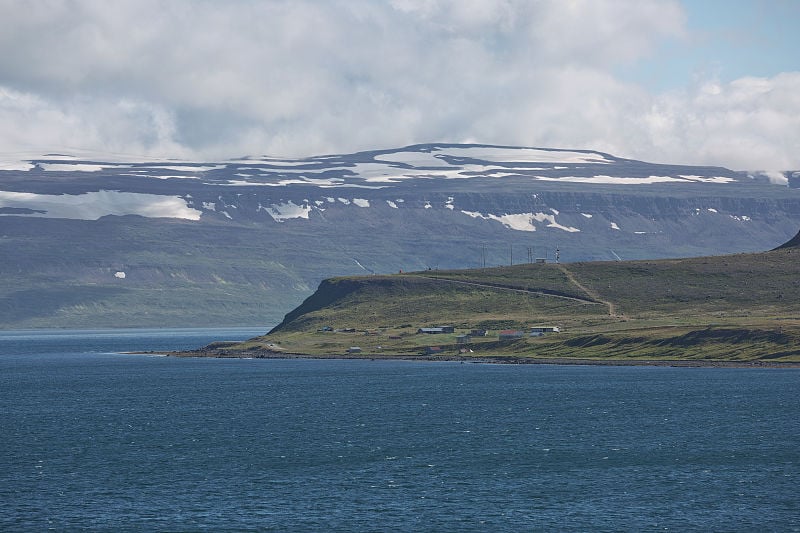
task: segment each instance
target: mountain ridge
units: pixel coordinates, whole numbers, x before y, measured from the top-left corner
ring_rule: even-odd
[[[595,151],[438,143],[300,159],[254,158],[215,163],[168,161],[118,161],[107,164],[86,158],[30,158],[24,170],[0,166],[0,211],[0,328],[117,326],[275,324],[328,276],[504,265],[555,257],[557,248],[563,261],[660,258],[756,251],[786,243],[800,218],[800,191],[726,169],[645,163]]]
[[[644,360],[710,362],[771,362],[800,363],[800,270],[796,246],[783,246],[767,252],[677,259],[526,265],[455,271],[426,271],[383,276],[325,279],[315,292],[266,335],[237,345],[201,350],[203,355],[235,357],[270,357],[292,354],[336,357],[350,351],[348,346],[359,346],[356,356],[411,357],[429,354],[429,346],[437,345],[436,355],[467,360],[489,358],[494,361],[595,360],[625,364]],[[540,326],[557,326],[558,335],[530,338],[524,332]],[[435,328],[450,323],[450,335],[419,335],[424,328]],[[518,330],[522,334],[503,343],[504,329]],[[470,332],[492,330],[477,337],[470,338]]]

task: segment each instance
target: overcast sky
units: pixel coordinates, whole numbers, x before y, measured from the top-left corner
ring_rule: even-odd
[[[707,0],[288,0],[163,0],[0,0],[0,152],[88,150],[137,156],[163,156],[211,160],[248,155],[301,156],[395,147],[423,142],[469,142],[599,150],[646,161],[720,165],[735,169],[800,170],[800,0]]]

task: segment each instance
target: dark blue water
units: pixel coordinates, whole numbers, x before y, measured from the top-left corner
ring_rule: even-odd
[[[0,333],[0,530],[194,530],[323,531],[736,530],[800,530],[800,370],[529,366],[373,361],[180,359],[103,353],[114,350],[164,349],[200,345],[212,339],[234,339],[237,332],[148,332]]]

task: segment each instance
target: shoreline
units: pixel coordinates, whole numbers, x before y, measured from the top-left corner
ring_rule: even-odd
[[[147,355],[162,355],[170,357],[236,359],[325,359],[348,360],[393,360],[439,362],[455,362],[479,364],[529,364],[552,365],[593,366],[644,366],[698,368],[743,368],[800,369],[800,362],[779,362],[758,360],[752,361],[729,361],[637,359],[624,360],[620,359],[552,358],[542,358],[518,356],[486,356],[441,355],[387,354],[334,354],[316,355],[263,350],[239,351],[233,352],[222,349],[200,349],[191,351],[137,352],[126,352]]]

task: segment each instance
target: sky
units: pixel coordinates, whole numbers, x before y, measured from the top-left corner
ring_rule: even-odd
[[[426,142],[462,142],[593,150],[652,162],[725,166],[737,170],[799,170],[800,161],[800,0],[227,0],[0,0],[0,153],[78,152],[138,158],[165,157],[210,161],[246,156],[296,157],[398,147]]]

